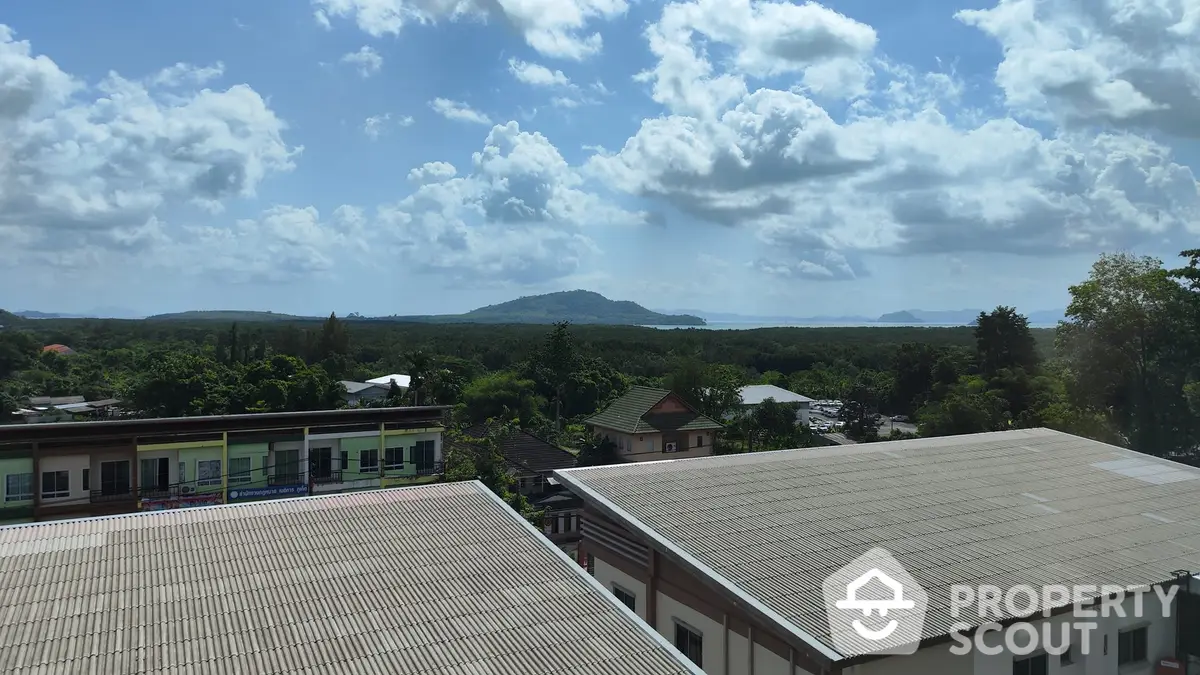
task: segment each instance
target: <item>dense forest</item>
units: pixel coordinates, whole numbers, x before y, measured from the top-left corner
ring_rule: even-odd
[[[82,395],[91,399],[115,397],[138,416],[175,416],[327,408],[342,405],[341,380],[362,380],[398,371],[413,377],[409,392],[394,391],[387,403],[452,404],[456,421],[464,424],[500,418],[584,452],[603,452],[581,441],[581,421],[634,383],[667,387],[684,396],[707,414],[719,418],[733,410],[739,385],[770,382],[814,398],[836,398],[845,401],[846,434],[860,441],[876,441],[876,427],[866,421],[876,413],[913,416],[920,435],[935,436],[1025,427],[1045,426],[1192,462],[1200,436],[1200,251],[1186,251],[1177,269],[1155,259],[1122,254],[1101,256],[1086,279],[1071,287],[1067,319],[1056,329],[1031,329],[1026,319],[1007,306],[980,315],[971,327],[780,328],[732,331],[559,324],[554,326],[439,324],[329,319],[240,323],[210,321],[29,320],[0,312],[0,411],[7,422],[21,402],[34,395]],[[732,422],[722,452],[807,445],[812,439],[776,406],[763,406],[755,417]],[[42,353],[44,344],[70,345],[75,354]]]

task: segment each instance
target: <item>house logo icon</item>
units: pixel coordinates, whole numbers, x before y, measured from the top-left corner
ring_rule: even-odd
[[[823,588],[833,647],[845,654],[912,654],[917,650],[924,626],[924,617],[928,602],[927,594],[895,558],[882,548],[874,548],[836,571],[825,580]]]

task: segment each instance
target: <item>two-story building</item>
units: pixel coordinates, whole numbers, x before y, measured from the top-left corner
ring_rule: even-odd
[[[1200,566],[1200,469],[1051,430],[1033,429],[946,437],[563,470],[555,476],[586,502],[581,545],[596,578],[710,675],[1150,675],[1185,672],[1177,666],[1200,641],[1200,602],[1179,603],[1178,593]],[[882,595],[868,598],[899,611],[873,618],[866,603],[858,614],[837,612],[857,606],[864,583],[880,578],[878,550],[896,562]],[[910,631],[908,655],[880,653],[888,630]]]
[[[498,450],[517,485],[517,491],[528,499],[532,506],[545,512],[542,525],[543,534],[569,554],[575,554],[580,536],[579,526],[583,502],[574,494],[563,489],[553,477],[554,471],[575,466],[577,462],[576,455],[523,430],[516,430],[500,441]],[[487,432],[485,425],[475,425],[464,430],[463,435],[467,438],[482,438]]]
[[[723,425],[698,412],[679,396],[667,390],[634,385],[626,393],[603,410],[584,421],[595,435],[609,439],[616,446],[618,455],[623,461],[636,462],[652,461],[664,459],[710,456],[717,436]]]
[[[409,482],[418,475],[440,473],[440,437],[444,407],[357,409],[239,415],[0,426],[0,470],[4,489],[0,524],[197,506],[353,489],[359,476],[341,472],[351,456],[373,468],[368,487]]]

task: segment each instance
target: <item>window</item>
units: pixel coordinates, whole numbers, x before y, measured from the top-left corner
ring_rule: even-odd
[[[82,473],[83,491],[90,491],[90,469],[82,469]]]
[[[704,446],[704,435],[697,435],[695,438],[695,447],[699,448]]]
[[[50,471],[42,473],[42,485],[41,498],[47,499],[67,497],[70,495],[69,478],[69,471]]]
[[[379,469],[379,455],[378,450],[373,449],[371,450],[360,451],[359,468],[359,473],[377,473]]]
[[[310,468],[310,473],[313,479],[327,479],[331,477],[333,469],[332,464],[332,447],[323,447],[321,448],[310,448],[309,454]]]
[[[299,449],[274,450],[274,473],[273,484],[280,485],[293,485],[301,483],[300,471]]]
[[[435,440],[427,440],[425,441],[417,441],[415,446],[412,450],[413,456],[413,461],[416,465],[416,470],[418,474],[430,474],[434,472],[435,454]]]
[[[649,439],[645,441],[645,450],[648,452],[654,452],[654,443],[653,439]]]
[[[1060,655],[1060,666],[1068,666],[1073,664],[1075,660],[1072,646],[1068,645],[1065,650]]]
[[[612,592],[617,598],[631,610],[636,611],[636,596],[632,593],[614,584],[612,588]]]
[[[221,464],[221,460],[216,460],[201,460],[197,462],[197,486],[214,485],[222,485]]]
[[[5,491],[5,502],[33,500],[33,473],[25,474],[11,474],[6,476]]]
[[[1013,661],[1013,675],[1048,675],[1048,658],[1046,653],[1021,658]]]
[[[101,494],[105,496],[126,495],[131,494],[130,461],[126,460],[101,462],[101,482],[100,486]]]
[[[677,621],[675,627],[675,638],[674,643],[676,648],[693,662],[698,667],[703,668],[702,659],[702,647],[703,645],[701,633]]]
[[[404,449],[400,447],[385,448],[385,469],[402,469],[404,464]]]
[[[348,456],[348,451],[343,450],[339,452],[339,457],[338,470],[342,471],[346,471],[350,470]]]
[[[178,464],[178,477],[177,479],[180,484],[187,482],[187,470],[186,472],[187,463],[181,460]]]
[[[229,484],[239,484],[251,482],[252,462],[251,458],[246,457],[240,458],[230,458],[230,474],[228,480]]]
[[[169,459],[165,458],[140,459],[139,486],[143,491],[164,491],[168,489],[169,483]],[[184,478],[181,471],[180,479],[182,482]]]
[[[1141,662],[1147,660],[1147,628],[1143,626],[1138,628],[1119,632],[1118,637],[1118,665],[1123,665]]]

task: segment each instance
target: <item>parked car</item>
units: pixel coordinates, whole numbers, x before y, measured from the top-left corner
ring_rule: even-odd
[[[894,422],[909,422],[909,418],[904,415],[895,415],[890,419]]]

